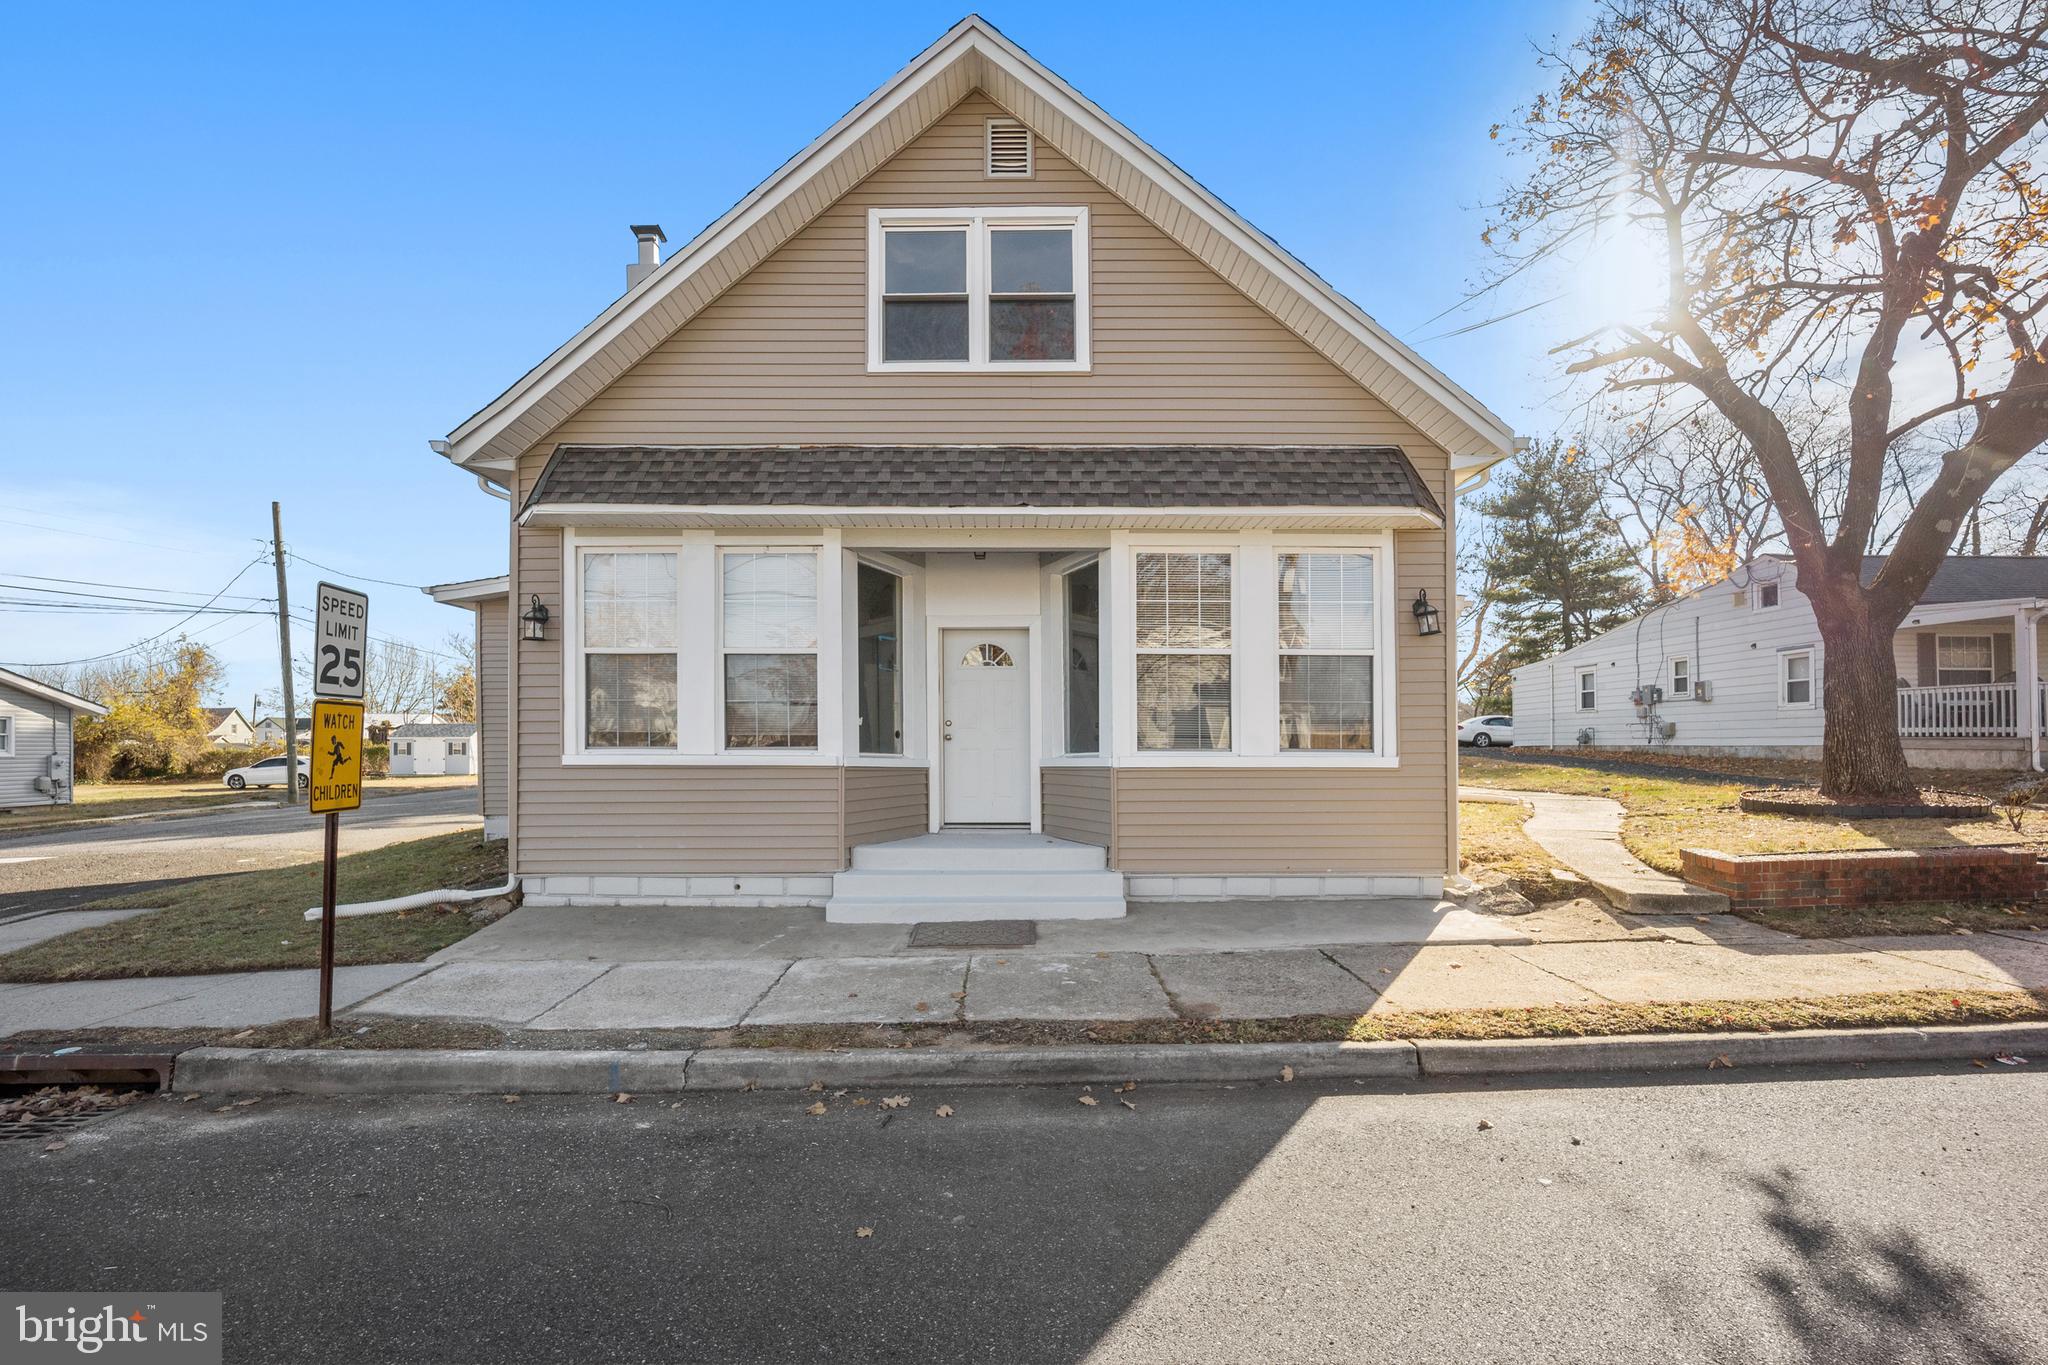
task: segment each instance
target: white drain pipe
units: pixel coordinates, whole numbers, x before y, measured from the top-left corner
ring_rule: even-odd
[[[515,875],[502,886],[478,889],[446,889],[430,891],[384,900],[337,906],[336,918],[346,918],[423,908],[437,904],[463,904],[509,894],[519,888],[522,880]],[[305,912],[304,919],[311,922],[322,918],[322,907],[313,907]]]

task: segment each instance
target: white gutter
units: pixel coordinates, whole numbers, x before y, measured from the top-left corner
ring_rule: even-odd
[[[441,889],[385,900],[338,906],[336,912],[338,919],[424,908],[438,904],[463,904],[509,894],[518,889],[521,883],[521,877],[514,876],[503,886],[478,889]],[[323,915],[323,907],[314,907],[303,913],[306,921],[317,922]]]

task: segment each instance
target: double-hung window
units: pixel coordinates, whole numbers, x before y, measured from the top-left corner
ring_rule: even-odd
[[[1793,708],[1810,707],[1814,705],[1814,654],[1812,650],[1796,650],[1779,654],[1780,691],[1779,696],[1781,706]]]
[[[722,558],[722,671],[726,749],[815,749],[818,745],[818,554],[805,550],[724,551]]]
[[[1374,748],[1375,652],[1374,559],[1366,552],[1291,552],[1278,555],[1279,743],[1281,750],[1370,750]]]
[[[675,749],[677,742],[677,694],[679,631],[677,556],[671,552],[584,550],[580,556],[579,644],[583,695],[585,749]]]
[[[1690,662],[1687,657],[1673,658],[1671,665],[1671,685],[1670,689],[1672,697],[1690,697],[1692,692]]]
[[[7,715],[0,715],[0,757],[11,757],[14,753],[14,717]]]
[[[1089,351],[1086,209],[1006,209],[873,210],[870,219],[870,368],[878,370],[1075,370],[1088,368]]]
[[[1228,751],[1232,744],[1232,556],[1225,552],[1141,552],[1136,555],[1135,669],[1138,749]]]
[[[1945,686],[1958,685],[1989,684],[1995,679],[1995,651],[1993,637],[1989,635],[1956,635],[1942,634],[1937,636],[1937,684]]]
[[[1583,711],[1592,711],[1597,709],[1597,672],[1593,670],[1581,670],[1578,675],[1578,710]]]

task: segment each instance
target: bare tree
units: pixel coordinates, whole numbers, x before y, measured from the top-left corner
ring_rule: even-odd
[[[1978,502],[2002,474],[2048,437],[2048,367],[2038,315],[2048,303],[2048,192],[2031,170],[2048,112],[2048,2],[2029,0],[1606,0],[1577,44],[1542,57],[1558,84],[1527,107],[1507,137],[1533,164],[1488,234],[1516,271],[1622,232],[1649,233],[1664,261],[1662,297],[1644,300],[1641,316],[1568,343],[1568,373],[1590,375],[1653,410],[1674,394],[1707,401],[1751,446],[1827,649],[1821,790],[1834,798],[1901,797],[1915,787],[1896,728],[1891,638]],[[1817,403],[1842,411],[1845,450],[1837,504],[1810,478],[1787,418]],[[1969,432],[1917,480],[1899,454],[1929,423],[1954,412],[1968,418]],[[1914,486],[1883,570],[1863,583],[1862,558],[1877,540],[1887,494],[1903,478]]]

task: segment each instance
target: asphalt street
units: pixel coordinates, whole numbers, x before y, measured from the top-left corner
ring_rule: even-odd
[[[72,907],[172,882],[313,860],[321,855],[322,821],[299,806],[236,806],[205,814],[120,822],[53,831],[0,835],[0,921],[25,914]],[[361,809],[343,816],[343,849],[350,852],[480,825],[475,787],[463,786],[368,798]]]
[[[63,1150],[0,1142],[0,1187],[8,1190],[0,1281],[25,1290],[224,1290],[228,1360],[276,1362],[1352,1362],[1918,1362],[2001,1365],[2048,1360],[2048,1300],[2038,1291],[2048,1214],[2040,1139],[2048,1082],[2041,1065],[1762,1071],[1496,1087],[1218,1086],[1080,1094],[1075,1088],[913,1090],[905,1107],[792,1092],[641,1098],[325,1098],[154,1100],[74,1131]]]

